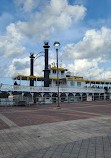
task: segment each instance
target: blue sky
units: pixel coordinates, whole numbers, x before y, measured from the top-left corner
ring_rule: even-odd
[[[111,59],[111,1],[109,0],[44,0],[1,0],[0,3],[0,53],[1,57],[0,62],[1,63],[0,70],[0,74],[1,82],[3,81],[3,77],[7,78],[12,77],[18,74],[24,74],[29,75],[29,56],[30,52],[37,54],[38,52],[43,51],[43,42],[48,39],[50,46],[50,54],[49,52],[50,64],[56,62],[55,51],[53,47],[54,41],[58,41],[61,43],[61,47],[59,51],[59,60],[62,67],[68,68],[73,74],[78,75],[97,80],[106,80],[111,77],[111,69],[110,67]],[[42,71],[44,68],[44,58],[42,57],[35,62],[35,75],[40,76]]]

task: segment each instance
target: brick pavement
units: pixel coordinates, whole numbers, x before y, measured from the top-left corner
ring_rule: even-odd
[[[64,150],[60,158],[63,157],[68,157],[68,156],[80,158],[86,157],[89,158],[91,157],[91,151],[94,154],[94,147],[95,148],[96,148],[98,155],[107,154],[110,158],[111,155],[108,155],[108,153],[110,154],[111,132],[111,116],[108,116],[104,117],[99,117],[95,118],[66,121],[52,123],[48,123],[39,125],[20,127],[16,127],[8,129],[0,130],[0,158],[7,158],[11,157],[12,158],[28,158],[26,157],[38,158],[43,157],[43,155],[43,153],[39,153],[39,151],[43,150],[43,149],[48,151],[49,153],[50,146],[54,148],[60,145],[62,147],[61,148],[65,146],[71,146],[67,144],[70,144],[79,143],[79,144],[78,148],[74,148],[71,153],[66,153],[70,150]],[[54,156],[50,158],[59,157],[58,153],[57,151],[53,151]],[[89,143],[88,145],[88,142],[94,142],[93,138],[97,140],[95,144]],[[45,158],[49,158],[48,156],[48,152],[44,157]],[[93,158],[101,158],[98,156],[94,157],[94,155],[93,156]],[[81,143],[79,142],[83,142],[83,144]],[[103,158],[107,158],[109,157],[105,157]],[[35,151],[35,156],[34,154]],[[87,154],[88,156],[85,155]]]
[[[0,119],[4,122],[10,127],[16,127],[17,125],[12,121],[6,117],[2,114],[0,114]]]
[[[57,122],[71,120],[82,119],[91,118],[92,116],[92,118],[97,116],[99,115],[93,114],[86,114],[79,112],[74,112],[70,111],[68,114],[67,110],[63,110],[62,108],[62,110],[50,109],[46,110],[45,108],[45,110],[33,111],[25,113],[25,116],[23,112],[6,113],[4,113],[2,114],[6,116],[6,117],[14,122],[19,126],[34,125],[45,123],[48,123]]]
[[[9,128],[9,127],[4,121],[0,119],[0,131],[2,129]]]
[[[109,101],[95,101],[97,102],[92,102],[72,103],[68,104],[68,103],[63,104],[63,102],[61,105],[62,109],[60,110],[55,109],[55,106],[56,108],[57,104],[46,105],[42,105],[29,107],[5,107],[0,108],[0,113],[5,117],[14,123],[11,123],[20,126],[35,125],[44,123],[48,123],[55,122],[71,120],[84,119],[90,118],[103,116],[106,115],[111,115],[111,102]],[[2,125],[0,125],[0,129],[2,129]]]
[[[29,152],[27,152],[17,155],[12,156],[9,158],[111,158],[111,136],[102,136],[100,137],[95,137],[86,139],[78,140],[80,141],[75,141],[68,143],[57,145],[51,147],[45,148],[38,150],[33,150]]]
[[[65,104],[61,104],[62,108],[58,110],[53,107],[57,106],[55,104],[51,105],[47,105],[36,107],[22,107],[0,108],[0,113],[6,117],[2,117],[1,124],[4,124],[3,120],[9,125],[7,130],[6,127],[2,125],[2,129],[0,131],[0,158],[60,158],[103,158],[111,158],[111,112],[110,110],[111,102],[109,101],[98,102],[93,102],[89,103],[89,102]],[[13,123],[18,125],[20,126],[13,126]],[[10,122],[12,125],[11,127]]]

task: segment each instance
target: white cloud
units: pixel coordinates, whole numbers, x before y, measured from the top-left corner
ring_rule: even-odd
[[[9,57],[18,56],[23,54],[25,50],[25,48],[21,45],[22,39],[23,38],[19,31],[17,29],[15,25],[16,24],[11,23],[8,27],[7,25],[6,32],[7,33],[3,36],[4,35],[0,35],[0,55],[1,55],[8,58]]]
[[[11,76],[9,77],[16,76],[17,74],[28,75],[29,75],[30,67],[29,65],[30,63],[29,57],[25,57],[27,58],[17,58],[19,59],[15,58],[13,59],[11,65],[10,63],[9,68],[7,76]]]
[[[25,75],[30,75],[30,59],[29,57],[26,57],[22,58],[15,58],[13,59],[11,65],[9,62],[9,66],[7,72],[8,72],[7,76],[10,77],[8,76],[12,77],[18,75],[16,74]],[[38,58],[34,61],[34,75],[37,76],[44,76],[44,71],[43,73],[44,67],[44,56],[42,56]],[[51,65],[55,63],[56,65],[56,60],[54,56],[54,52],[50,51],[49,52],[49,64]]]
[[[98,58],[96,59],[91,60],[85,59],[77,59],[74,61],[74,65],[73,63],[71,64],[69,64],[65,67],[69,68],[67,69],[73,73],[73,75],[82,76],[86,79],[97,80],[108,80],[106,79],[111,78],[111,70],[104,70],[104,68],[100,68],[99,64],[101,63],[106,64],[105,61],[100,58]]]
[[[108,80],[106,79],[111,78],[111,70],[104,70],[104,68],[100,68],[100,64],[107,64],[105,63],[107,62],[100,58],[95,59],[91,60],[87,59],[77,59],[73,62],[75,63],[67,64],[61,64],[59,60],[59,65],[61,65],[61,67],[67,68],[68,70],[72,72],[73,75],[82,76],[85,78],[83,79],[100,80]],[[16,74],[26,75],[30,75],[30,58],[28,57],[24,57],[26,58],[18,58],[13,59],[11,64],[9,66],[7,72],[8,72],[7,76],[10,77],[18,75]],[[37,76],[44,76],[43,70],[44,68],[44,57],[42,57],[38,59],[34,62],[34,75]],[[56,65],[56,60],[53,58],[52,57],[49,61],[49,65],[50,63],[53,67],[55,62]]]
[[[69,5],[67,0],[51,0],[50,3],[42,8],[40,12],[35,12],[31,14],[31,17],[29,21],[27,22],[19,22],[17,23],[17,27],[20,29],[23,34],[33,39],[40,40],[46,40],[55,33],[62,31],[63,31],[69,28],[73,23],[83,19],[86,13],[86,8],[82,6],[76,5]]]
[[[11,77],[14,76],[18,75],[16,74],[25,75],[30,75],[30,58],[28,57],[24,57],[26,58],[16,58],[12,60],[12,62],[9,67],[8,73],[7,75]],[[42,71],[44,68],[44,61],[43,63],[44,59],[42,58],[34,62],[34,75],[39,76],[43,76],[43,71]]]
[[[68,44],[62,49],[64,50],[64,54],[63,55],[64,59],[66,58],[67,60],[82,59],[93,58],[91,59],[101,57],[107,58],[111,57],[111,29],[103,27],[102,26],[101,30],[96,31],[95,29],[86,31],[85,35],[82,41],[78,42],[77,44],[71,43],[72,44]]]
[[[39,0],[15,0],[16,3],[22,7],[24,8],[22,9],[26,12],[30,12],[38,6],[39,2]]]

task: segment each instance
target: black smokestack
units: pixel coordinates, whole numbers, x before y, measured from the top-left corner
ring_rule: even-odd
[[[44,42],[44,46],[42,47],[44,47],[45,57],[45,63],[44,76],[44,87],[49,87],[49,74],[50,70],[48,68],[48,50],[50,47],[48,44],[48,42]]]
[[[35,59],[34,55],[35,54],[30,54],[30,76],[34,76],[34,57]],[[30,79],[30,86],[34,86],[34,79],[32,79],[34,78]]]

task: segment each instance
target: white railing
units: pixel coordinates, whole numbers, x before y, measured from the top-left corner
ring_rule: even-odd
[[[111,93],[111,89],[108,89],[108,92]]]
[[[57,92],[57,87],[53,88],[55,87],[34,87],[26,86],[22,86],[16,85],[18,86],[12,85],[6,85],[4,84],[0,86],[0,91],[4,91],[8,92],[11,91],[26,92],[50,92],[48,93],[53,92]],[[84,88],[78,87],[71,87],[67,88],[59,88],[59,91],[63,93],[63,92],[82,93],[103,93],[105,92],[104,89],[94,88],[88,88],[82,87]]]

